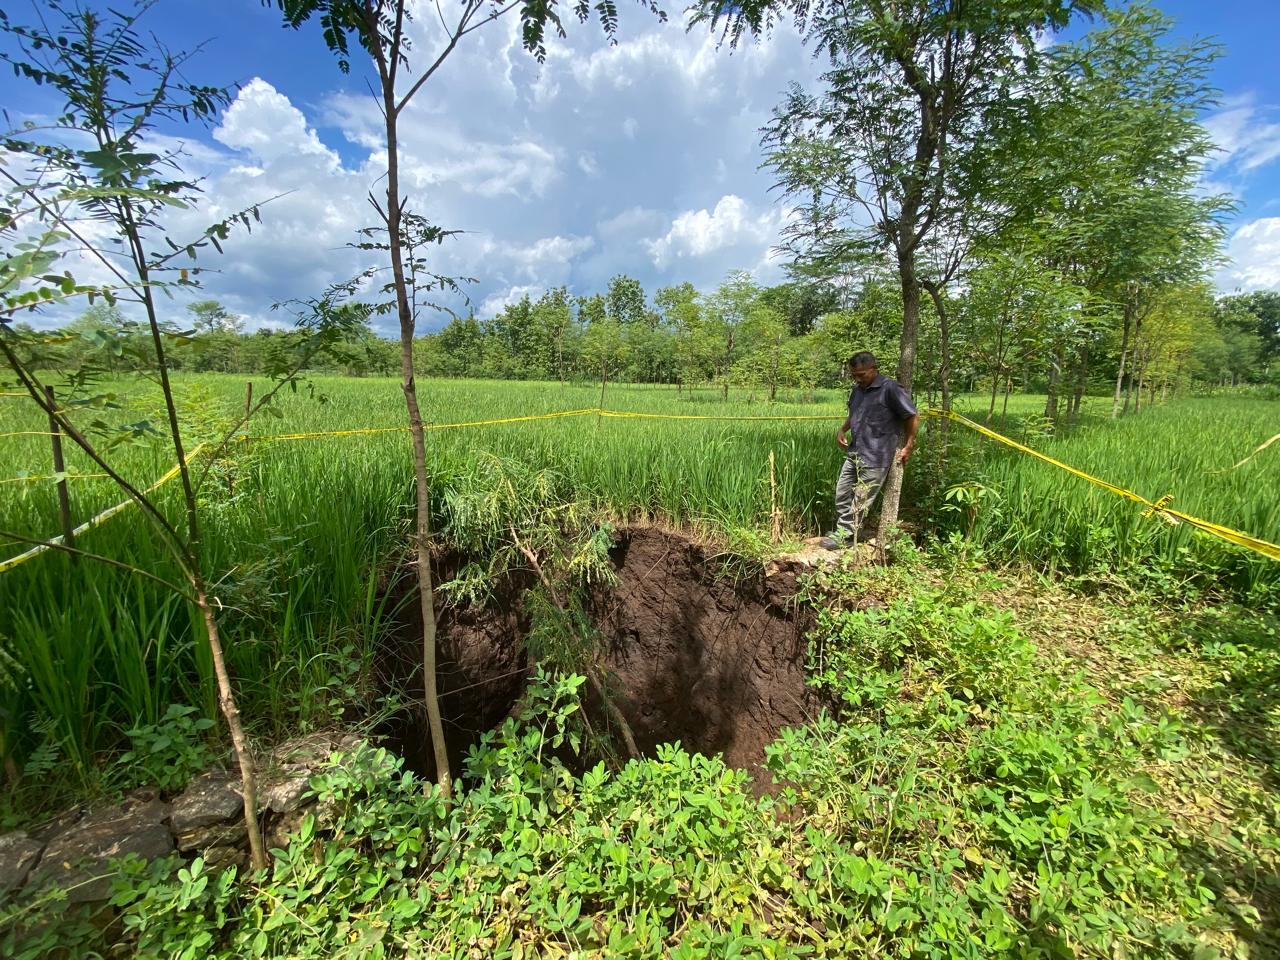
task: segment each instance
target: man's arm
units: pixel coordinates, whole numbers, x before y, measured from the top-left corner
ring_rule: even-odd
[[[840,447],[848,449],[848,440],[846,436],[851,427],[850,417],[846,417],[842,424],[837,431],[837,442]]]
[[[917,414],[908,418],[905,422],[905,442],[897,455],[896,462],[900,465],[904,465],[909,457],[914,446],[918,428],[919,420],[919,415]]]

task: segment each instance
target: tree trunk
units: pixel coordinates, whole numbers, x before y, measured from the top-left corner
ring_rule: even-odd
[[[1132,309],[1127,301],[1123,309],[1123,322],[1122,343],[1113,399],[1112,419],[1116,419],[1120,414],[1120,406],[1122,386],[1124,379],[1126,358],[1129,346],[1130,328],[1132,320]]]
[[[1141,343],[1140,337],[1141,325],[1141,319],[1135,314],[1133,328],[1131,353],[1129,365],[1130,369],[1125,388],[1124,402],[1121,411],[1122,416],[1128,413],[1133,396],[1136,381],[1140,392],[1141,387],[1140,380],[1143,358],[1139,351]],[[1134,413],[1139,412],[1136,405]],[[1137,404],[1140,406],[1140,395]]]
[[[948,414],[952,408],[952,403],[949,379],[951,363],[950,358],[950,343],[949,316],[939,288],[936,284],[929,284],[928,289],[939,319],[940,345],[940,362],[938,370],[938,378],[942,410]],[[945,469],[950,421],[945,415],[938,424],[939,447],[938,456],[939,477]]]
[[[989,425],[993,416],[1000,379],[1004,366],[1004,335],[1007,319],[1007,315],[1002,315],[1000,327],[998,331],[993,367],[991,397],[988,412],[984,422]]]
[[[203,553],[201,547],[197,501],[191,479],[167,363],[163,338],[149,280],[148,259],[129,202],[121,201],[122,218],[141,285],[141,300],[148,319],[171,438],[177,459],[188,529],[188,541],[185,548],[188,578],[192,584],[196,603],[202,614],[211,655],[214,664],[219,706],[226,722],[241,773],[241,790],[252,865],[256,872],[267,868],[265,846],[258,826],[256,777],[230,679],[213,610],[208,602],[202,569]]]
[[[903,326],[900,342],[900,354],[896,380],[910,393],[913,384],[918,334],[920,298],[920,288],[915,272],[914,249],[899,254],[899,271],[903,297]],[[876,538],[882,550],[886,545],[897,522],[902,486],[902,468],[896,464],[896,457],[884,487],[880,518]],[[910,228],[914,233],[914,222]]]
[[[228,727],[241,776],[241,792],[252,865],[255,871],[265,870],[268,865],[262,832],[258,823],[256,778],[253,761],[244,732],[226,665],[215,614],[207,599],[204,582],[198,572],[191,580],[196,601],[204,622],[217,682],[220,708]]]
[[[436,779],[442,795],[447,798],[452,796],[452,779],[446,747],[437,690],[436,650],[437,626],[434,608],[434,595],[428,548],[430,533],[429,481],[426,466],[425,434],[417,395],[413,361],[415,316],[411,312],[403,264],[400,229],[401,207],[398,185],[398,163],[397,116],[393,83],[383,70],[383,104],[388,154],[386,219],[400,329],[402,386],[409,418],[413,455],[416,501],[416,517],[413,544],[419,583],[419,603],[423,624],[422,654],[425,704],[436,769]]]
[[[1073,424],[1077,421],[1081,409],[1083,396],[1087,386],[1089,351],[1089,346],[1086,341],[1079,350],[1078,359],[1076,381],[1072,399],[1070,417]]]
[[[1052,421],[1056,427],[1058,416],[1058,390],[1062,358],[1062,353],[1060,349],[1055,356],[1051,359],[1047,375],[1047,397],[1044,415],[1046,419]]]

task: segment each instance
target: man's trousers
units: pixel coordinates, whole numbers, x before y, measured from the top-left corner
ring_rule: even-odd
[[[843,462],[837,483],[835,497],[837,534],[843,534],[856,540],[861,526],[888,474],[888,465],[869,466],[861,462],[857,454],[850,450]]]

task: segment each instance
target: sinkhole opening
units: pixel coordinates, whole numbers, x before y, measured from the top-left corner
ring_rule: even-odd
[[[726,764],[748,771],[759,792],[771,788],[771,780],[764,768],[764,750],[784,727],[803,725],[816,715],[820,703],[804,676],[808,613],[794,602],[798,567],[782,564],[752,576],[727,577],[713,550],[682,533],[648,526],[623,528],[611,553],[617,583],[593,589],[586,606],[601,639],[600,661],[610,698],[630,728],[640,754],[651,755],[658,744],[678,741],[690,752],[723,756]],[[525,689],[530,666],[525,644],[530,625],[524,599],[534,582],[533,574],[516,572],[494,586],[492,599],[481,609],[437,603],[437,671],[446,746],[455,777],[469,746],[508,717]],[[389,586],[397,619],[385,635],[375,661],[375,676],[382,692],[397,692],[407,705],[378,731],[416,773],[434,779],[435,769],[423,698],[421,667],[422,621],[416,597],[416,575],[411,571]],[[432,562],[435,583],[452,578],[465,560],[448,554]],[[597,730],[612,726],[598,697],[585,696],[584,707]]]

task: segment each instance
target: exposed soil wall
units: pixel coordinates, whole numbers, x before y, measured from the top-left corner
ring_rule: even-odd
[[[702,547],[677,534],[651,528],[638,528],[625,532],[614,552],[619,584],[593,597],[592,612],[609,646],[605,660],[614,677],[620,707],[643,751],[659,743],[678,740],[688,749],[706,754],[723,753],[727,763],[756,774],[767,746],[784,726],[801,725],[817,708],[804,680],[806,622],[794,606],[795,572],[786,569],[767,578],[763,576],[735,580],[718,575],[720,564],[709,558]]]
[[[649,526],[623,529],[612,553],[618,584],[596,590],[587,605],[606,645],[603,658],[611,692],[644,753],[660,743],[679,740],[688,750],[724,755],[726,762],[754,774],[758,789],[768,789],[769,777],[760,775],[765,749],[783,727],[804,724],[818,707],[804,680],[806,618],[793,603],[796,569],[785,566],[768,576],[729,579],[706,548],[682,534]],[[449,750],[456,772],[467,745],[506,716],[523,689],[527,663],[523,641],[529,625],[521,600],[532,578],[515,576],[495,588],[496,599],[484,610],[439,609],[440,690]],[[401,604],[399,626],[379,657],[381,680],[391,685],[412,676],[406,695],[421,699],[420,659],[421,625],[415,602]],[[387,731],[413,767],[429,777],[434,771],[422,717],[408,715]],[[451,577],[458,558],[446,558],[437,564],[437,581]],[[403,595],[417,586],[407,579],[394,588]]]

